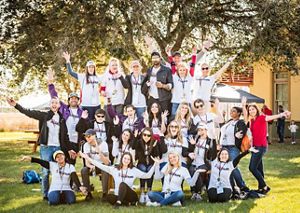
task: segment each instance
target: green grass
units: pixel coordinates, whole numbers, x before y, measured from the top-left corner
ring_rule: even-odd
[[[186,205],[183,207],[165,207],[161,208],[145,207],[141,206],[137,207],[122,207],[118,212],[158,212],[224,212],[291,212],[299,212],[300,206],[300,144],[293,146],[289,144],[272,144],[267,154],[264,159],[266,181],[272,190],[265,198],[239,201],[231,201],[227,203],[217,204],[213,204],[207,203],[207,197],[204,195],[205,200],[198,203],[189,201],[190,195],[188,185],[184,186],[186,194]],[[42,201],[40,192],[31,191],[33,189],[41,188],[39,184],[27,185],[21,183],[22,176],[22,172],[27,169],[33,169],[40,171],[40,166],[24,162],[17,162],[21,155],[31,155],[31,147],[26,142],[18,140],[21,138],[27,138],[33,135],[22,133],[0,133],[0,212],[65,212],[116,212],[109,204],[101,203],[99,198],[101,193],[99,181],[95,178],[91,178],[96,190],[93,194],[95,199],[91,202],[84,202],[84,196],[77,194],[77,204],[71,205],[49,206],[46,202]],[[249,155],[241,161],[240,166],[243,176],[250,188],[257,188],[257,184],[255,180],[248,170]],[[155,181],[154,190],[160,190],[161,186],[160,181]],[[76,167],[79,172],[82,164],[79,159]],[[136,184],[140,183],[137,180]]]

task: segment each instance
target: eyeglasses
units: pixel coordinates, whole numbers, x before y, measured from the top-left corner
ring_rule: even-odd
[[[143,136],[146,137],[151,137],[151,134],[149,134],[143,133]]]
[[[104,118],[106,116],[102,115],[96,115],[96,117],[100,118]]]
[[[209,67],[203,67],[202,70],[209,70]]]
[[[85,135],[85,138],[89,138],[93,136],[91,135]]]
[[[205,105],[201,104],[200,105],[196,105],[195,107],[196,109],[201,108]]]
[[[176,128],[174,129],[180,128],[178,126],[172,125],[171,124],[170,128]]]

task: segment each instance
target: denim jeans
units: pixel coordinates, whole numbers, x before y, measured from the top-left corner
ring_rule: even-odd
[[[179,103],[172,103],[171,116],[172,119],[174,119],[178,108],[179,107]]]
[[[61,203],[62,195],[64,199],[63,202],[64,203],[70,204],[75,203],[76,199],[74,192],[70,190],[65,190],[67,191],[51,191],[48,195],[48,203],[51,205],[57,205]]]
[[[156,202],[160,203],[161,206],[172,204],[182,200],[184,198],[184,194],[183,191],[179,190],[181,191],[171,192],[171,195],[169,197],[165,198],[165,193],[163,192],[154,192],[152,191],[148,193],[149,198],[151,201],[152,202]]]
[[[145,113],[146,108],[147,107],[136,107],[136,113],[138,118],[142,118],[143,116],[144,111]]]
[[[140,179],[140,188],[146,189],[145,188],[146,182],[147,184],[147,188],[151,190],[152,189],[153,179],[153,175],[151,178],[147,179]],[[140,170],[146,173],[151,169],[153,165],[149,165],[139,164],[138,163],[137,168]]]
[[[42,160],[49,161],[53,161],[53,153],[58,150],[60,150],[60,147],[52,146],[41,145],[40,148],[40,156]],[[44,197],[46,197],[48,196],[49,184],[49,170],[45,168],[42,168],[42,192]]]
[[[256,179],[257,179],[258,183],[258,188],[261,189],[265,187],[266,185],[265,181],[264,180],[263,162],[262,160],[263,156],[265,153],[267,149],[267,147],[255,147],[255,148],[260,151],[257,153],[252,153],[251,156],[249,167],[249,169]]]
[[[230,177],[230,181],[233,191],[234,189],[235,183],[239,188],[243,188],[247,186],[246,185],[242,177],[240,170],[236,167],[232,172],[231,176]],[[237,147],[233,146],[231,146],[227,148],[229,152],[230,158],[231,161],[235,159],[240,153],[240,151]]]

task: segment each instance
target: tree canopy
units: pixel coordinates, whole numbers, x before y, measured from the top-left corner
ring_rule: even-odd
[[[13,70],[15,84],[21,83],[27,75],[41,79],[44,75],[48,66],[54,67],[61,83],[69,83],[64,66],[64,61],[61,56],[63,51],[68,50],[71,54],[73,67],[82,67],[89,58],[97,60],[97,66],[104,67],[109,57],[113,56],[125,61],[132,59],[140,59],[144,67],[149,66],[149,54],[148,47],[150,42],[166,57],[165,50],[167,45],[172,45],[174,51],[179,50],[185,53],[189,53],[193,45],[199,45],[207,38],[211,38],[215,43],[214,48],[219,55],[226,56],[240,52],[237,63],[244,60],[251,62],[260,59],[266,59],[272,66],[276,72],[285,69],[294,74],[298,74],[298,69],[296,61],[299,55],[300,39],[300,0],[167,0],[162,1],[156,0],[129,1],[123,0],[19,0],[11,1],[5,0],[0,2],[0,23],[2,27],[0,37],[1,46],[0,50],[1,62],[4,66]],[[238,70],[240,66],[233,66]],[[67,89],[69,84],[65,84]],[[150,37],[153,42],[149,41]]]

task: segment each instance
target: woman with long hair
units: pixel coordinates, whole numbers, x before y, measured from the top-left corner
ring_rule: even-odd
[[[190,129],[192,124],[192,114],[189,103],[187,102],[181,102],[176,112],[175,118],[174,120],[178,122],[180,125],[180,130],[183,137],[188,138]]]
[[[136,160],[138,161],[137,166],[137,168],[144,172],[147,172],[153,167],[154,163],[153,159],[150,157],[159,157],[160,155],[160,151],[158,142],[154,139],[152,130],[148,126],[141,131],[141,133],[139,137],[138,138],[137,131],[135,131],[135,137],[133,145],[134,150],[135,148],[136,156]],[[149,201],[148,195],[145,192],[145,187],[147,182],[147,190],[149,193],[152,189],[153,179],[153,177],[152,177],[148,179],[140,179],[140,188],[141,194],[140,199],[140,203],[145,203]]]
[[[155,170],[155,165],[146,173],[141,171],[135,167],[134,168],[132,155],[130,153],[126,152],[122,155],[120,159],[120,163],[117,167],[113,166],[107,166],[99,162],[92,159],[87,155],[80,152],[81,157],[85,158],[88,161],[100,169],[110,174],[113,178],[115,183],[115,187],[114,194],[107,195],[107,201],[113,205],[117,208],[123,205],[135,205],[138,201],[138,195],[133,189],[134,180],[137,178],[147,179],[151,177]]]
[[[160,104],[156,102],[154,102],[150,107],[149,111],[149,115],[146,111],[144,114],[144,123],[146,127],[151,127],[154,135],[159,135],[160,133],[164,134],[166,130],[167,121],[168,111],[162,112]]]
[[[276,119],[286,117],[284,118],[288,118],[291,114],[288,110],[276,115],[272,115],[268,116],[260,113],[260,111],[256,104],[249,104],[246,108],[247,99],[243,96],[242,101],[243,111],[246,122],[249,122],[249,125],[252,136],[252,146],[259,152],[255,153],[252,153],[250,161],[249,169],[254,176],[258,182],[258,193],[266,194],[270,191],[270,187],[266,183],[264,179],[263,161],[263,157],[267,150],[268,143],[267,140],[267,122]]]
[[[127,87],[127,83],[124,78],[121,65],[119,60],[115,58],[111,58],[104,74],[103,75],[101,85],[101,95],[105,97],[105,106],[104,108],[106,109],[108,102],[108,97],[110,100],[112,105],[116,112],[121,113],[123,113],[124,100],[125,94],[124,88]]]
[[[65,58],[68,73],[78,81],[80,85],[81,93],[81,105],[83,110],[87,110],[88,112],[89,118],[91,121],[94,117],[95,111],[100,108],[101,108],[100,101],[99,86],[101,82],[101,80],[100,76],[96,74],[96,65],[94,61],[90,60],[86,63],[85,72],[86,73],[78,73],[74,71],[71,65],[70,58],[70,54],[67,52],[63,52],[63,58]]]
[[[151,201],[147,203],[147,206],[164,206],[172,204],[174,206],[182,206],[182,201],[184,197],[184,193],[181,186],[184,179],[190,186],[194,186],[201,170],[197,170],[192,178],[191,177],[188,171],[185,167],[181,166],[181,158],[178,152],[174,151],[170,151],[167,156],[168,160],[166,165],[160,170],[159,167],[156,167],[155,175],[155,179],[159,179],[164,177],[163,186],[162,192],[149,192],[148,194]],[[153,159],[157,162],[160,160]]]

